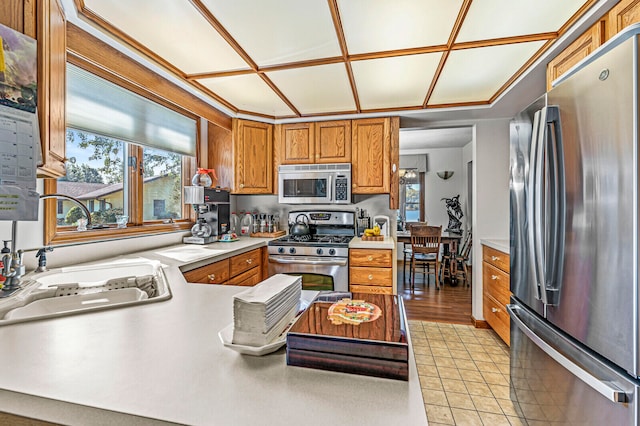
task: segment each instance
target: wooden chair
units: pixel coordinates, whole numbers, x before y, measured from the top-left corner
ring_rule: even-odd
[[[406,276],[405,274],[406,270],[407,260],[411,261],[412,254],[412,250],[411,245],[407,245],[406,242],[403,246],[403,283],[406,282]],[[416,222],[408,224],[408,230],[410,231],[412,226],[421,225],[427,225],[427,222]],[[410,272],[409,280],[411,280],[411,267]]]
[[[445,252],[443,254],[440,266],[440,279],[443,283],[446,278],[453,279],[457,279],[460,274],[466,286],[468,283],[468,270],[466,264],[469,258],[472,242],[472,233],[470,229],[465,236],[462,246],[458,246],[458,252]]]
[[[438,274],[439,270],[439,255],[441,243],[442,226],[415,225],[410,228],[412,253],[411,262],[411,289],[415,289],[415,281],[416,269],[422,266],[425,282],[428,286],[428,275],[431,266],[433,266],[433,274],[435,279],[436,289],[440,289]]]

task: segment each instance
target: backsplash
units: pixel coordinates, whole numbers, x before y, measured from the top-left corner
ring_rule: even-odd
[[[389,210],[389,196],[384,194],[378,195],[354,195],[353,198],[354,203],[347,205],[299,205],[279,204],[277,195],[241,195],[231,196],[232,211],[238,213],[241,211],[257,211],[270,214],[278,214],[280,217],[280,229],[288,229],[287,224],[287,215],[291,210],[314,209],[355,211],[356,207],[360,209],[364,209],[370,217],[377,215],[384,215],[389,216],[391,228],[394,234],[397,224],[396,220],[397,210]]]

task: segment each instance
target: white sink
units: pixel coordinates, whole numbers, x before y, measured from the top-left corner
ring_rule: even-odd
[[[59,316],[83,313],[96,310],[129,306],[166,300],[172,296],[160,262],[146,259],[126,259],[106,263],[60,268],[41,273],[27,275],[23,281],[23,289],[0,301],[0,325]]]
[[[115,290],[95,293],[42,299],[33,301],[25,306],[12,309],[4,315],[4,320],[27,319],[45,316],[50,316],[54,314],[73,313],[78,313],[83,310],[89,310],[101,307],[105,307],[130,302],[135,302],[148,299],[148,294],[137,288],[127,288]]]

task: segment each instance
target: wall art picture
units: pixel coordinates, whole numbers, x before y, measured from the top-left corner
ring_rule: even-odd
[[[10,28],[0,24],[0,105],[6,106],[29,112],[35,113],[37,104],[37,44],[36,40]]]

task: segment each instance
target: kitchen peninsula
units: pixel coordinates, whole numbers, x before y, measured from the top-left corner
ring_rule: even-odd
[[[243,238],[237,242],[226,244],[218,243],[208,247],[180,245],[136,253],[125,257],[158,260],[162,262],[173,296],[170,300],[150,304],[12,325],[0,326],[0,346],[6,367],[0,377],[0,411],[62,424],[122,424],[133,425],[174,423],[196,425],[303,425],[349,424],[388,425],[393,424],[426,425],[426,416],[414,358],[410,350],[409,382],[287,366],[284,349],[262,357],[242,355],[223,346],[217,332],[232,322],[232,296],[245,288],[225,285],[198,285],[186,283],[179,268],[189,264],[200,265],[264,246],[267,239]]]

